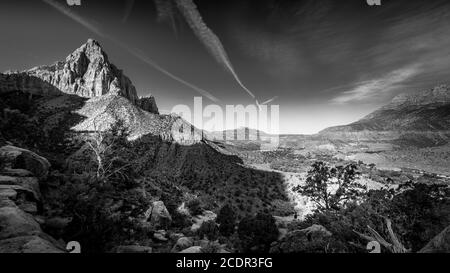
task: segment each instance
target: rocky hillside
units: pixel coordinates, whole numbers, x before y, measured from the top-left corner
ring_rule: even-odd
[[[44,158],[30,151],[12,146],[4,146],[0,148],[0,163],[4,166],[0,168],[0,253],[60,253],[65,252],[65,243],[54,239],[43,231],[43,227],[55,220],[42,217],[42,196],[39,184],[47,178],[50,166],[49,162]]]
[[[129,78],[124,75],[123,72],[110,62],[108,56],[97,41],[90,39],[86,43],[77,49],[64,60],[51,65],[39,66],[25,71],[17,72],[6,72],[5,75],[0,75],[2,84],[1,88],[2,92],[21,90],[43,89],[47,92],[58,90],[65,93],[77,95],[81,97],[91,98],[109,94],[122,96],[126,98],[132,103],[141,107],[145,110],[154,113],[158,113],[154,97],[139,98],[137,94],[136,89]],[[46,88],[36,88],[38,85],[46,85]]]
[[[449,137],[448,130],[450,127],[450,88],[447,86],[439,86],[429,90],[411,94],[402,94],[396,97],[388,104],[384,106],[360,120],[351,124],[347,125],[328,128],[320,132],[321,136],[354,138],[367,139],[397,139],[406,134],[414,134],[426,138],[438,138],[447,141]]]
[[[177,116],[158,114],[156,103],[152,97],[136,99],[135,90],[130,81],[111,63],[97,42],[91,40],[67,58],[65,64],[58,63],[53,66],[35,68],[27,71],[0,75],[0,146],[11,145],[27,149],[43,156],[51,163],[51,178],[43,181],[42,185],[57,185],[44,189],[45,200],[48,208],[44,210],[44,214],[61,216],[61,210],[70,216],[74,208],[67,208],[63,197],[70,194],[74,189],[64,189],[73,182],[74,187],[91,187],[90,178],[94,176],[96,165],[86,140],[100,131],[107,131],[120,120],[129,131],[128,142],[113,159],[120,158],[134,169],[131,175],[127,175],[145,191],[146,200],[163,201],[171,214],[194,195],[201,199],[204,207],[215,212],[226,203],[234,205],[238,218],[264,210],[272,210],[272,201],[285,202],[287,198],[281,177],[276,173],[245,168],[238,157],[228,154],[224,148],[204,138],[204,133]],[[83,79],[90,79],[97,83],[92,85]],[[117,197],[117,202],[123,201],[121,197]],[[67,76],[66,80],[61,81],[63,75]],[[80,194],[88,194],[82,190]]]

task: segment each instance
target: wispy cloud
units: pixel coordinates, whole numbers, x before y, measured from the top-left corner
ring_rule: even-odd
[[[421,70],[420,65],[414,65],[406,67],[391,72],[383,77],[367,81],[356,83],[352,89],[341,93],[339,95],[332,99],[332,103],[339,104],[343,104],[355,102],[359,102],[372,101],[378,97],[388,94],[396,90],[406,82],[406,81],[419,74]]]

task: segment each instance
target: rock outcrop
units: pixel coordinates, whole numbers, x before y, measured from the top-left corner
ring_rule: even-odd
[[[115,253],[152,253],[152,249],[151,247],[136,245],[130,245],[126,246],[120,246],[116,248]]]
[[[313,226],[304,229],[291,231],[286,234],[282,239],[272,244],[270,252],[273,253],[285,253],[308,252],[319,252],[323,251],[324,246],[328,245],[328,240],[333,235],[326,228],[320,225],[311,225]]]
[[[46,159],[30,151],[12,146],[4,146],[0,148],[0,161],[6,162],[4,168],[0,169],[0,253],[60,253],[64,252],[64,248],[51,237],[43,232],[40,225],[37,220],[38,206],[41,202],[41,197],[39,183],[39,179],[33,175],[37,176],[41,179],[46,179],[50,165]],[[13,169],[19,165],[22,169]]]
[[[182,251],[191,247],[194,245],[194,241],[192,238],[188,237],[182,237],[180,238],[179,238],[174,246],[173,245],[172,252],[175,253]]]
[[[205,210],[201,215],[194,216],[192,219],[194,223],[193,223],[191,227],[191,231],[194,232],[198,231],[203,223],[206,222],[215,220],[217,217],[217,216],[214,212]]]
[[[169,226],[172,221],[171,215],[170,214],[162,201],[156,201],[151,204],[151,205],[149,209],[145,212],[145,215],[146,221],[151,223],[153,227],[164,227]]]
[[[90,39],[86,43],[72,53],[63,61],[58,62],[52,65],[41,66],[17,73],[18,72],[8,72],[2,77],[8,80],[0,90],[20,90],[24,91],[31,90],[46,90],[47,92],[58,90],[68,94],[74,94],[83,97],[91,98],[108,94],[121,95],[128,99],[134,104],[138,104],[138,98],[136,90],[130,79],[123,74],[123,72],[110,62],[105,52],[97,41]],[[37,84],[41,85],[46,83],[48,84],[47,88],[36,88]],[[43,83],[38,81],[39,78]]]
[[[436,236],[423,248],[418,252],[422,253],[450,253],[450,226],[449,226]]]
[[[9,145],[0,148],[0,158],[8,164],[10,164],[12,169],[24,169],[29,171],[33,173],[37,177],[41,179],[47,177],[50,166],[48,160],[28,150]]]
[[[141,97],[138,100],[138,101],[137,105],[142,109],[148,112],[155,114],[159,114],[159,111],[156,102],[155,97],[150,95],[151,96]]]

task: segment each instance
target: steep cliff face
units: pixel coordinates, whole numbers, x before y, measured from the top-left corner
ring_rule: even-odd
[[[149,95],[151,96],[141,97],[138,100],[138,101],[137,105],[142,109],[148,112],[155,114],[159,114],[159,110],[157,106],[154,96]]]
[[[18,91],[33,95],[44,96],[48,96],[57,95],[61,94],[61,91],[50,83],[44,81],[37,77],[31,76],[26,73],[16,72],[18,73],[2,74],[0,72],[0,95]]]
[[[31,79],[41,79],[42,81],[51,85],[63,92],[89,98],[96,97],[107,94],[121,95],[129,100],[134,104],[137,104],[138,100],[136,89],[131,82],[129,78],[124,75],[123,72],[110,62],[105,52],[97,41],[90,39],[84,44],[67,57],[65,61],[58,62],[52,65],[36,67],[19,73],[27,76]],[[22,86],[20,81],[13,81],[16,85],[10,86],[18,90],[33,89],[33,82],[22,83],[27,85]],[[13,78],[15,73],[7,72],[6,74]]]

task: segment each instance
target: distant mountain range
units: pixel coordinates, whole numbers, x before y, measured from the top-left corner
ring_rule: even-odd
[[[270,137],[271,135],[263,131],[246,127],[240,127],[236,129],[232,129],[221,131],[206,132],[205,134],[209,139],[214,140],[231,140],[229,141],[238,140],[263,140]]]
[[[449,142],[450,136],[450,86],[442,85],[429,90],[408,94],[402,94],[395,97],[391,102],[356,122],[346,125],[327,128],[319,133],[320,136],[336,139],[380,140],[393,140],[406,138],[410,141],[420,138],[422,143],[428,140],[433,143]]]
[[[362,131],[366,130],[373,131],[441,131],[450,129],[450,87],[443,85],[429,90],[411,94],[402,94],[396,97],[388,104],[358,121],[347,125],[328,128],[320,132],[323,133],[356,131]]]

